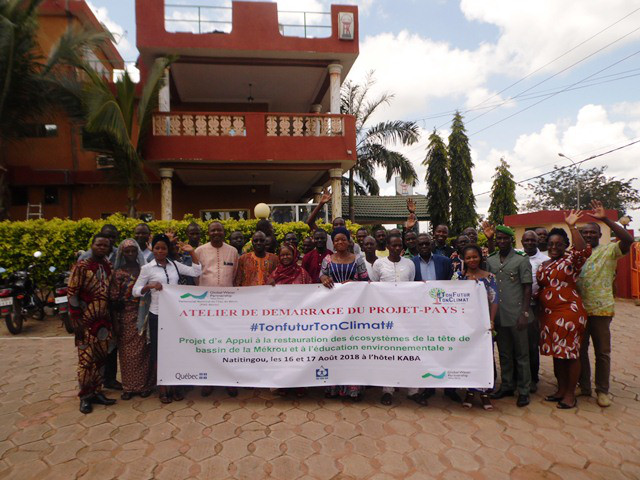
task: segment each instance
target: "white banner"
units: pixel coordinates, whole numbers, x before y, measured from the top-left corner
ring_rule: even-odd
[[[338,385],[367,385],[413,387],[465,387],[488,388],[493,386],[493,353],[486,292],[483,284],[470,281],[434,281],[428,282],[381,283],[353,282],[336,286],[331,290],[319,285],[289,285],[234,288],[215,288],[184,286],[165,286],[160,295],[158,374],[158,383],[164,385],[202,385],[276,387],[292,387]]]

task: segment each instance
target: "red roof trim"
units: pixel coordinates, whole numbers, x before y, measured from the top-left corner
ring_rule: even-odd
[[[564,218],[570,212],[567,210],[545,210],[541,211],[505,216],[504,220],[504,224],[511,227],[529,227],[539,225],[551,224],[564,222]],[[618,211],[609,209],[606,210],[607,218],[613,221],[618,221]],[[587,214],[592,210],[585,210],[585,215],[583,218],[585,222],[593,221],[593,218]]]

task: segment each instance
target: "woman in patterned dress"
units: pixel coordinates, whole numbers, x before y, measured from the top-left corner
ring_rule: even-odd
[[[550,259],[541,264],[536,275],[539,286],[538,298],[542,311],[540,341],[540,354],[553,356],[554,372],[558,382],[557,391],[552,395],[546,397],[545,401],[556,402],[559,409],[570,409],[577,405],[575,390],[580,372],[579,352],[582,336],[585,329],[587,314],[577,290],[576,281],[586,260],[591,254],[591,247],[585,242],[575,225],[583,213],[572,210],[565,220],[570,229],[573,248],[568,251],[569,238],[564,229],[554,228],[548,234],[548,254]]]
[[[146,336],[140,334],[137,327],[140,298],[133,297],[132,290],[141,268],[146,263],[144,257],[136,241],[132,239],[126,239],[119,245],[110,284],[109,295],[109,303],[117,338],[118,351],[120,360],[123,391],[121,398],[129,401],[135,394],[145,398],[151,394],[153,382],[150,357],[150,351]]]
[[[329,256],[325,257],[322,263],[320,278],[321,283],[327,288],[332,289],[335,283],[346,283],[352,281],[368,281],[369,278],[364,260],[360,255],[349,252],[350,240],[350,232],[344,227],[336,227],[331,234],[335,252]],[[343,385],[337,385],[335,386],[327,387],[325,395],[328,398],[335,398],[341,396],[345,396],[349,397],[354,401],[361,401],[365,386]]]
[[[495,332],[495,318],[498,312],[499,302],[498,289],[495,276],[481,268],[481,264],[483,260],[483,249],[477,245],[473,244],[465,247],[462,252],[461,257],[464,262],[464,271],[454,272],[453,280],[475,280],[483,283],[486,289],[489,308],[491,330]],[[493,410],[493,406],[489,397],[489,391],[492,389],[485,389],[469,388],[462,403],[463,407],[467,408],[471,408],[476,394],[478,394],[482,405],[485,410]]]

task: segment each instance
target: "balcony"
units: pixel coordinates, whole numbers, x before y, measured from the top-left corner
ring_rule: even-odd
[[[248,164],[255,168],[261,163],[265,169],[270,164],[293,164],[302,170],[337,168],[349,169],[356,161],[355,128],[355,118],[350,115],[246,112],[172,112],[156,112],[153,117],[152,135],[149,139],[145,153],[146,160],[157,163],[169,163],[178,168],[182,165]]]

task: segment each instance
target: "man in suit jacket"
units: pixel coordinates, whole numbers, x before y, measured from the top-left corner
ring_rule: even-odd
[[[453,275],[452,263],[450,259],[442,255],[432,254],[433,241],[430,235],[426,233],[422,233],[418,236],[417,245],[419,255],[412,259],[415,266],[415,281],[432,280],[451,280]],[[423,392],[410,398],[420,404],[425,405],[428,398],[435,394],[435,388],[426,388]],[[461,403],[461,399],[457,394],[455,388],[444,388],[445,396],[457,403]]]
[[[415,266],[415,281],[432,280],[451,280],[453,273],[451,260],[445,256],[432,254],[432,248],[433,242],[430,235],[426,233],[421,233],[418,237],[417,246],[419,255],[415,256],[412,260]]]

